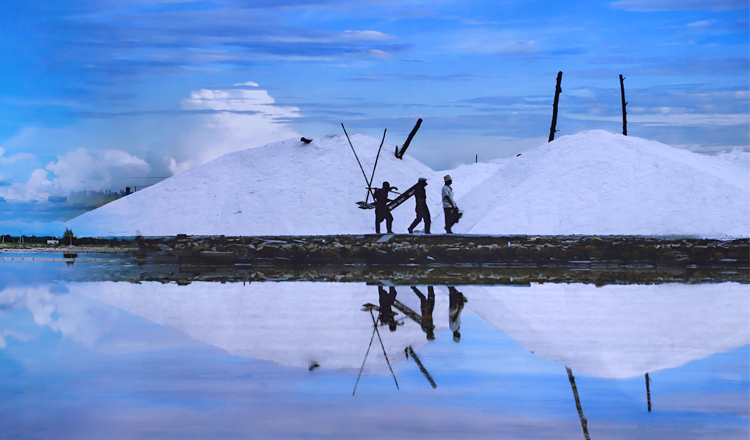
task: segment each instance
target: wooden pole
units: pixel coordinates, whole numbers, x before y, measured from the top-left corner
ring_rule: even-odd
[[[374,174],[376,169],[379,158],[380,153],[382,148],[387,131],[387,129],[384,129],[384,134],[379,148],[371,175],[370,181],[368,185],[368,191],[365,203],[369,203],[369,196],[372,190],[371,191],[371,186],[374,178]]]
[[[626,105],[628,104],[625,99],[624,84],[624,78],[621,74],[619,75],[621,90],[622,115],[623,119],[623,130],[622,134],[627,136],[627,132]]]
[[[422,373],[426,378],[431,385],[433,389],[437,388],[437,385],[434,380],[426,369],[423,365],[421,361],[413,350],[411,346],[410,346],[405,349],[407,355],[407,359],[409,354],[410,354],[417,364],[419,368]]]
[[[558,111],[559,94],[562,93],[561,83],[563,72],[559,70],[556,80],[556,88],[554,100],[553,105],[553,114],[548,142],[554,141],[555,136]]]
[[[586,440],[590,440],[590,438],[587,427],[587,420],[584,415],[582,409],[579,396],[575,382],[575,379],[570,368],[566,367],[567,372],[575,400],[576,406],[579,416],[584,435]]]
[[[415,126],[412,130],[408,136],[406,141],[399,151],[397,147],[396,157],[401,160],[405,152],[409,146],[414,136],[419,129],[423,120],[419,118]]]
[[[648,412],[651,412],[651,401],[650,390],[650,386],[649,381],[650,383],[649,374],[647,373],[646,372],[645,377],[647,396],[648,408]]]

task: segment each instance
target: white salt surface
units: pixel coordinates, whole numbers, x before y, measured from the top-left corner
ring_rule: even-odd
[[[428,203],[433,219],[432,233],[442,233],[444,224],[441,195],[444,174],[451,174],[456,202],[465,215],[453,232],[476,234],[692,235],[709,237],[750,236],[750,168],[738,165],[741,161],[699,154],[634,137],[598,130],[561,137],[510,159],[461,166],[453,170],[435,172],[409,155],[398,161],[393,154],[394,146],[387,143],[383,146],[373,184],[379,187],[384,180],[404,191],[422,177],[428,178]],[[67,225],[79,235],[119,236],[147,235],[285,235],[354,234],[374,233],[374,210],[360,210],[355,203],[366,198],[365,180],[345,136],[327,136],[306,144],[294,139],[231,153],[71,220]],[[350,136],[369,180],[380,140],[357,134]],[[404,233],[414,217],[413,198],[394,211],[394,233]]]
[[[603,378],[628,378],[680,366],[688,362],[747,345],[750,341],[750,298],[748,286],[735,283],[714,284],[610,285],[597,288],[593,285],[577,284],[547,284],[528,287],[491,287],[463,286],[462,290],[468,299],[467,308],[479,315],[536,355],[570,368],[575,372],[589,374]]]
[[[228,284],[199,282],[184,286],[174,284],[148,283],[136,284],[108,282],[69,284],[70,291],[97,300],[180,332],[198,341],[216,346],[232,354],[298,368],[307,368],[316,363],[323,369],[357,372],[362,365],[373,331],[372,316],[361,307],[366,303],[379,304],[378,287],[361,284],[318,283],[313,282]],[[396,319],[405,322],[392,333],[387,326],[379,326],[379,331],[391,364],[405,360],[404,349],[410,345],[416,350],[428,341],[419,324],[394,309]],[[446,288],[437,287],[434,320],[436,338],[448,327],[448,297]],[[364,371],[373,374],[391,374],[376,335]],[[407,287],[398,287],[396,299],[420,314],[418,297]],[[427,288],[421,288],[422,293],[427,296]]]
[[[750,175],[747,169],[723,159],[674,148],[662,143],[598,130],[563,137],[526,152],[510,161],[507,165],[456,201],[465,216],[452,230],[457,233],[484,234],[595,235],[661,235],[750,236]],[[454,185],[457,189],[462,182],[455,181]]]

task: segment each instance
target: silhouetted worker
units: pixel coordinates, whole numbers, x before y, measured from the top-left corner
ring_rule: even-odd
[[[458,209],[455,203],[453,195],[453,191],[451,186],[452,180],[450,175],[445,175],[444,178],[445,183],[442,189],[442,201],[444,210],[445,222],[445,229],[447,234],[452,234],[452,226],[457,223],[459,218]]]
[[[127,195],[131,194],[131,189],[130,187],[126,187],[125,191],[125,195]]]
[[[426,201],[426,192],[425,188],[427,185],[427,179],[423,177],[419,177],[415,194],[416,204],[416,218],[408,229],[409,234],[412,234],[415,227],[423,220],[425,225],[424,234],[430,234],[430,226],[431,222],[430,213]]]
[[[388,194],[391,188],[389,182],[385,181],[383,184],[382,188],[375,190],[373,196],[375,200],[375,216],[376,214],[375,227],[376,233],[380,234],[380,223],[384,220],[386,220],[387,233],[392,233],[392,226],[393,218],[387,206],[388,198]]]
[[[391,332],[396,331],[397,325],[394,317],[394,313],[392,309],[397,293],[394,286],[389,287],[389,291],[387,293],[383,286],[378,286],[379,294],[379,319],[382,324],[387,324]]]
[[[459,331],[461,323],[460,316],[464,307],[464,303],[468,301],[463,294],[455,289],[453,286],[449,286],[449,326],[453,334],[453,338],[454,342],[460,342],[461,336]]]
[[[427,340],[434,340],[435,338],[434,332],[435,326],[433,320],[433,314],[435,302],[434,286],[428,286],[428,294],[427,298],[414,286],[410,287],[420,299],[421,305],[420,305],[422,317],[421,324],[422,329],[426,334]]]

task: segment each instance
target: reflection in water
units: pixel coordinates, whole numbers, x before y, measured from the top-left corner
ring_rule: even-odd
[[[571,387],[574,396],[575,402],[584,436],[586,440],[590,440],[588,429],[588,423],[586,417],[584,416],[574,376],[570,368],[566,367],[566,369]]]
[[[461,336],[459,331],[461,324],[461,318],[460,320],[461,313],[464,307],[464,304],[467,300],[462,293],[456,290],[454,286],[449,286],[449,302],[450,306],[449,313],[449,326],[453,334],[453,339],[456,343],[460,342]]]
[[[14,438],[41,437],[38,426],[52,433],[50,422],[25,416],[24,410],[72,420],[81,427],[98,417],[138,421],[156,433],[174,429],[179,439],[197,435],[185,431],[184,420],[214,428],[199,432],[205,437],[242,437],[266,426],[259,437],[270,438],[299,419],[296,433],[285,437],[362,437],[363,426],[373,431],[371,437],[481,437],[540,438],[592,436],[596,438],[638,435],[647,438],[728,437],[747,438],[748,364],[738,354],[714,355],[748,345],[749,303],[747,286],[738,284],[633,286],[546,285],[526,287],[466,286],[424,286],[387,288],[355,284],[317,283],[193,283],[189,285],[99,282],[0,286],[0,411],[0,427],[25,426],[29,432],[3,430]],[[650,377],[659,379],[658,417],[643,418],[643,375],[646,381],[646,398],[651,412]],[[78,430],[78,438],[112,438],[103,430],[99,436]],[[379,332],[384,320],[397,323],[396,331]],[[62,411],[56,396],[63,394],[73,409]],[[84,409],[79,402],[93,402],[104,409]],[[563,382],[559,365],[565,366],[570,384]],[[568,399],[573,390],[578,421]],[[141,416],[128,405],[159,417]],[[214,349],[198,351],[206,343],[235,356]],[[62,388],[44,388],[59,380]],[[236,422],[251,416],[247,426]],[[138,437],[130,427],[125,436]]]

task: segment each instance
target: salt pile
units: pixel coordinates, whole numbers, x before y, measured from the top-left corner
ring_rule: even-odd
[[[661,143],[599,130],[594,130],[563,137],[528,151],[508,162],[505,167],[473,189],[456,203],[465,214],[453,232],[476,234],[602,235],[657,235],[750,236],[750,178],[748,170],[722,159],[674,148]],[[454,179],[454,187],[462,183]]]
[[[707,237],[750,236],[750,170],[731,161],[677,149],[658,142],[597,130],[561,137],[510,159],[461,166],[453,170],[436,172],[407,154],[401,161],[393,156],[394,144],[384,144],[373,183],[376,187],[385,180],[405,191],[421,177],[428,177],[427,200],[433,219],[433,233],[442,233],[444,221],[440,197],[444,174],[452,174],[455,198],[464,216],[452,231],[471,234],[606,235],[689,235]],[[355,203],[366,198],[365,179],[345,136],[328,136],[306,144],[294,139],[231,153],[71,220],[68,225],[79,235],[121,236],[146,235],[285,235],[358,234],[374,233],[374,210],[360,210]],[[369,180],[381,140],[362,135],[351,137]],[[410,200],[394,211],[393,232],[405,233],[414,216],[414,200]]]
[[[120,236],[144,235],[149,236],[175,235],[182,233],[194,235],[298,235],[374,233],[374,211],[358,209],[356,202],[365,200],[367,193],[365,179],[345,136],[328,136],[306,144],[295,139],[228,154],[71,220],[68,225],[79,235]],[[399,160],[393,155],[394,145],[386,143],[383,147],[375,174],[373,186],[379,186],[384,180],[402,190],[409,188],[423,175],[438,188],[428,193],[429,202],[436,207],[440,202],[440,185],[433,170],[408,155]],[[356,134],[350,137],[369,180],[381,140]],[[414,200],[400,207],[394,219],[394,231],[405,232],[414,215]],[[387,231],[383,221],[381,232]]]
[[[291,283],[274,283],[226,284],[203,282],[183,286],[153,282],[140,284],[118,283],[73,283],[69,285],[71,291],[113,306],[185,334],[198,341],[216,346],[234,355],[274,362],[286,366],[306,369],[316,364],[322,369],[357,372],[361,366],[374,331],[371,313],[361,310],[364,303],[379,304],[377,287],[360,284],[299,282]],[[428,342],[420,325],[400,313],[395,317],[404,322],[392,333],[387,326],[380,326],[379,331],[390,362],[395,363],[406,360],[403,348],[411,346],[416,350]],[[435,304],[435,337],[448,328],[448,298],[444,288],[438,288]],[[373,374],[390,374],[376,335],[364,371]],[[419,313],[419,300],[407,287],[399,287],[396,299]],[[437,311],[444,311],[440,317]]]
[[[688,362],[747,345],[750,341],[750,299],[746,285],[735,283],[714,284],[610,285],[600,287],[583,284],[548,284],[525,287],[490,287],[464,286],[463,290],[469,300],[467,307],[535,354],[581,373],[607,378],[623,379],[680,366]]]

